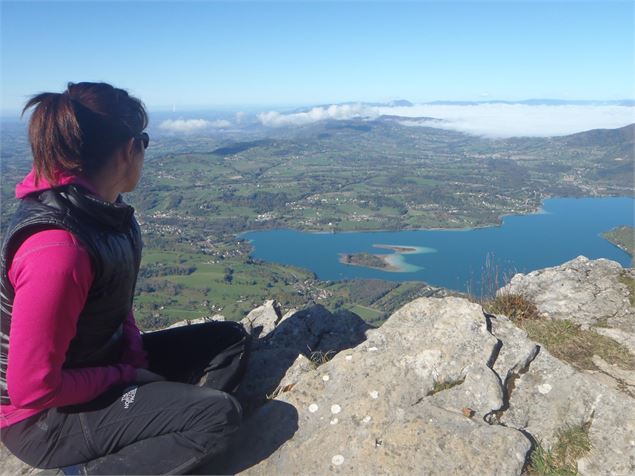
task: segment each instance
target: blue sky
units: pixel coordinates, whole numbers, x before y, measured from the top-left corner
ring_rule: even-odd
[[[43,91],[62,91],[67,81],[108,81],[137,95],[151,108],[169,107],[268,106],[319,104],[347,101],[383,101],[402,97],[412,101],[552,98],[602,100],[634,98],[634,9],[632,1],[498,2],[254,2],[12,2],[2,0],[1,28],[2,111],[19,109],[29,95]]]

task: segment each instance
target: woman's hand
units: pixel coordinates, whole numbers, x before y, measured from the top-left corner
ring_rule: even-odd
[[[146,369],[140,368],[136,368],[136,377],[135,382],[140,383],[146,383],[158,381],[165,381],[166,379],[162,376]]]

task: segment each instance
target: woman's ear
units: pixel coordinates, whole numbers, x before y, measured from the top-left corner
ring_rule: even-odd
[[[135,138],[131,138],[125,143],[124,147],[125,157],[126,161],[132,161],[137,153],[136,148],[135,142]]]
[[[134,142],[134,138],[132,138],[125,142],[118,147],[115,151],[113,158],[118,167],[123,167],[123,170],[127,170],[134,161],[134,148],[135,146]]]

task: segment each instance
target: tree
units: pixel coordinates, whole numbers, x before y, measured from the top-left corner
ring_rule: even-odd
[[[226,267],[224,270],[225,274],[224,275],[224,282],[228,284],[231,284],[233,280],[233,275],[234,271],[233,268],[229,267]]]

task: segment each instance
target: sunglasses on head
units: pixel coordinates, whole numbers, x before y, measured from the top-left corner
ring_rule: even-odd
[[[142,141],[145,150],[146,148],[147,150],[149,143],[149,137],[148,133],[144,132],[143,132],[139,134],[135,136],[134,135],[134,139],[138,139]]]

